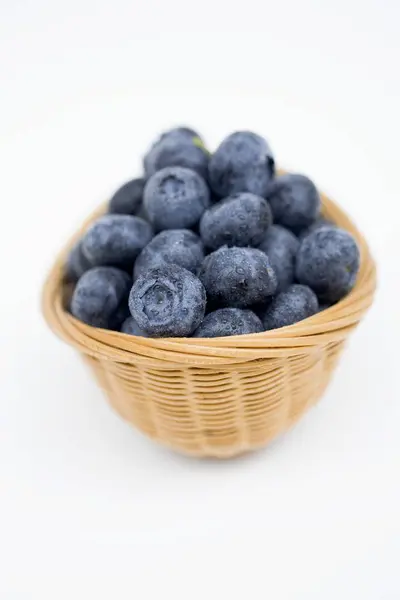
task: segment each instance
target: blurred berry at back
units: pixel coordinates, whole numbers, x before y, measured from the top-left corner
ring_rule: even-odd
[[[269,185],[266,195],[271,207],[274,223],[279,224],[291,230],[297,234],[303,229],[311,225],[316,219],[319,213],[321,204],[319,193],[313,182],[307,176],[296,174],[285,174],[275,178]]]
[[[247,131],[238,131],[225,138],[210,159],[209,164],[209,179],[211,187],[215,193],[221,197],[226,197],[241,192],[249,192],[264,197],[270,182],[274,175],[275,165],[271,149],[266,141],[257,134]]]
[[[77,281],[86,271],[90,269],[92,265],[88,259],[85,255],[82,249],[82,240],[79,240],[73,247],[68,256],[65,267],[65,275],[67,280],[71,282]]]
[[[112,197],[109,202],[109,206],[108,213],[120,214],[137,215],[141,207],[145,180],[140,178],[129,181],[119,188]]]
[[[191,169],[195,171],[205,178],[207,178],[209,154],[201,138],[194,130],[184,127],[179,127],[163,133],[159,139],[155,142],[147,153],[144,158],[144,167],[147,178],[151,177],[156,172],[167,167],[175,166],[179,166]]]

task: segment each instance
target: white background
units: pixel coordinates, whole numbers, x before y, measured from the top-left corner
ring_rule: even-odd
[[[1,275],[0,298],[0,599],[206,599],[244,598],[258,600],[398,600],[400,596],[400,433],[400,390],[398,373],[399,275],[400,3],[396,0],[249,0],[245,2],[170,0],[0,0],[0,131]],[[114,415],[74,353],[48,331],[39,313],[40,288],[54,255],[84,217],[126,179],[140,173],[140,157],[158,131],[182,123],[197,127],[213,148],[231,130],[248,127],[268,137],[280,164],[308,174],[348,210],[370,241],[379,266],[380,287],[374,307],[352,339],[336,377],[321,403],[292,431],[263,452],[230,462],[199,461],[180,457],[149,442]]]

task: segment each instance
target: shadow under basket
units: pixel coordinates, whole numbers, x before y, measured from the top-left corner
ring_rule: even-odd
[[[90,368],[114,409],[124,418],[152,439],[186,454],[207,457],[229,457],[262,447],[292,426],[320,398],[329,382],[347,339],[372,304],[376,283],[375,265],[364,238],[340,208],[322,193],[323,214],[355,236],[360,248],[361,266],[354,290],[336,305],[294,325],[264,333],[212,339],[187,338],[153,339],[136,337],[91,327],[75,319],[64,308],[67,290],[63,279],[64,263],[70,248],[92,221],[106,210],[104,206],[94,213],[61,253],[50,272],[43,291],[43,311],[48,324],[55,333],[78,351]]]

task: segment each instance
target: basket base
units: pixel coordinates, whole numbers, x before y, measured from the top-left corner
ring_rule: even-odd
[[[321,398],[329,382],[344,344],[336,342],[312,354],[308,353],[292,361],[275,359],[267,360],[251,370],[218,372],[218,392],[214,374],[206,369],[199,375],[199,369],[181,371],[177,373],[153,371],[146,374],[133,366],[100,361],[91,357],[83,356],[115,412],[149,438],[185,456],[225,459],[240,456],[265,447],[293,426],[311,406]],[[165,378],[171,379],[170,388],[165,387]],[[209,377],[214,377],[212,385]]]

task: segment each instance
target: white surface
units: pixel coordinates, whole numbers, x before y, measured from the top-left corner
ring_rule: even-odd
[[[239,3],[205,0],[197,4],[177,0],[49,1],[1,0],[0,5],[0,172],[1,232],[0,511],[0,599],[205,599],[233,598],[287,600],[398,600],[400,596],[399,554],[400,390],[397,364],[399,327],[399,217],[398,155],[400,90],[398,30],[400,6],[396,0],[318,0]],[[190,124],[202,131],[212,147],[230,130],[247,127],[267,136],[281,165],[308,173],[347,208],[369,239],[379,264],[380,288],[375,306],[353,338],[333,384],[320,404],[290,433],[263,452],[230,463],[184,459],[147,441],[113,414],[74,353],[47,330],[39,313],[39,290],[54,253],[89,211],[121,182],[139,172],[141,154],[158,130],[179,123]]]

